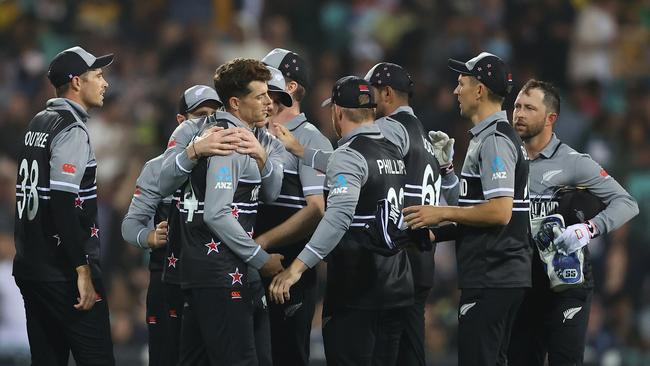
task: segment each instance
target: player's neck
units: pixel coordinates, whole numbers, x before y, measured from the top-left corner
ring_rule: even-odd
[[[244,120],[239,112],[239,111],[232,110],[228,112],[238,119],[243,123],[250,129],[253,129],[255,126],[255,122],[251,122]]]
[[[550,129],[547,130],[545,129],[538,134],[528,139],[524,140],[524,144],[527,151],[528,155],[531,160],[535,159],[544,148],[550,143],[553,131]]]
[[[403,107],[409,107],[409,105],[407,102],[399,101],[397,102],[396,102],[389,104],[387,109],[386,112],[386,117],[390,116],[396,112],[398,108]]]
[[[477,106],[477,110],[475,114],[471,118],[473,125],[477,125],[491,115],[495,113],[499,112],[503,109],[500,104],[488,102],[484,102],[486,103],[481,103]]]
[[[86,112],[89,110],[89,106],[86,105],[82,100],[79,95],[72,92],[71,92],[64,94],[62,97],[70,100],[78,104],[83,107]]]
[[[286,108],[279,112],[275,118],[274,117],[274,122],[283,125],[285,125],[290,121],[297,117],[300,113],[299,107],[293,106],[292,107]],[[294,103],[296,103],[295,100]]]

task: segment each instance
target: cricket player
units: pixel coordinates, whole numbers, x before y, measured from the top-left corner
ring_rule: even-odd
[[[470,119],[474,126],[470,131],[471,140],[461,173],[459,207],[443,206],[412,206],[404,209],[405,218],[409,226],[416,229],[449,221],[459,224],[448,238],[436,234],[436,240],[456,239],[456,249],[461,295],[458,313],[459,321],[459,365],[506,365],[511,328],[527,287],[531,287],[531,271],[532,249],[529,243],[529,203],[527,191],[528,175],[528,161],[522,142],[508,121],[501,105],[511,86],[511,79],[502,60],[494,55],[484,52],[466,62],[449,59],[449,68],[458,73],[458,84],[454,92],[459,102],[461,115]]]
[[[65,50],[56,55],[49,65],[48,78],[56,90],[57,97],[48,101],[45,109],[36,115],[28,125],[24,138],[24,144],[19,154],[16,190],[15,238],[16,254],[14,261],[13,274],[24,299],[32,365],[67,365],[70,352],[77,363],[84,365],[114,365],[114,359],[105,289],[102,282],[99,256],[100,246],[97,210],[96,162],[86,126],[90,108],[102,108],[108,84],[104,78],[103,69],[112,63],[114,56],[110,54],[98,57],[77,46]]]
[[[513,126],[523,141],[530,159],[529,187],[531,202],[531,217],[545,227],[533,233],[534,250],[532,288],[528,290],[521,306],[514,326],[509,349],[509,365],[543,366],[547,358],[550,366],[563,365],[582,365],[594,283],[589,246],[591,239],[609,233],[624,224],[638,214],[638,207],[636,202],[623,187],[589,156],[578,152],[564,143],[554,134],[553,129],[560,115],[560,99],[558,91],[551,83],[530,79],[523,87],[516,98],[513,113]],[[568,210],[563,207],[567,198],[562,195],[574,195]],[[599,201],[596,210],[590,207],[591,195]],[[552,225],[557,215],[561,215],[563,225]]]

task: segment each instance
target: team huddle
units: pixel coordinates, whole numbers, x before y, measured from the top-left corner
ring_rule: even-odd
[[[455,93],[463,116],[472,121],[469,147],[458,177],[453,167],[454,139],[439,130],[427,133],[409,103],[415,85],[405,68],[385,61],[373,66],[364,77],[346,76],[338,80],[322,106],[331,110],[331,124],[339,139],[336,148],[301,111],[300,104],[310,89],[309,64],[295,52],[275,48],[260,60],[236,58],[216,68],[212,86],[192,85],[180,97],[175,129],[164,153],[146,162],[138,178],[129,210],[122,223],[122,237],[134,246],[149,251],[150,280],[146,301],[150,365],[309,365],[311,324],[318,300],[317,264],[328,263],[322,329],[327,365],[425,365],[425,303],[434,283],[434,253],[437,242],[455,240],[460,296],[458,312],[458,365],[582,365],[593,286],[589,240],[618,228],[638,213],[636,201],[591,158],[562,143],[552,131],[561,111],[558,91],[549,82],[529,80],[517,94],[511,123],[501,105],[513,86],[506,64],[497,56],[484,52],[466,62],[449,59],[449,68],[459,76]],[[95,156],[86,130],[89,109],[102,107],[107,84],[101,70],[113,62],[113,54],[96,57],[78,46],[60,52],[51,63],[47,74],[57,94],[29,124],[19,162],[16,196],[14,277],[24,299],[33,365],[67,365],[70,351],[78,365],[115,365],[106,296],[101,278]]]

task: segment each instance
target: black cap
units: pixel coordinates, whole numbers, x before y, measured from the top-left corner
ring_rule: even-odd
[[[492,54],[486,52],[482,52],[477,56],[466,62],[462,62],[457,60],[451,59],[448,60],[448,67],[451,69],[464,75],[473,76],[486,86],[493,92],[498,95],[504,97],[512,90],[512,77],[503,61],[498,57]]]
[[[69,82],[75,76],[79,76],[91,69],[98,69],[110,65],[114,58],[113,54],[108,54],[100,57],[96,57],[78,46],[64,50],[56,55],[49,65],[48,77],[53,86],[57,88]]]
[[[347,76],[338,80],[335,84],[332,91],[332,97],[327,99],[322,102],[321,106],[324,107],[333,103],[341,107],[350,108],[375,108],[376,106],[375,100],[373,94],[370,89],[370,84],[364,79],[354,76]]]
[[[306,61],[296,53],[280,48],[275,48],[266,55],[261,61],[265,64],[281,71],[284,77],[294,80],[303,87],[308,88],[309,86],[309,73]]]
[[[204,85],[196,85],[185,90],[180,99],[178,114],[184,115],[191,112],[205,102],[209,101],[213,101],[217,103],[220,108],[223,105],[216,91],[211,87]]]
[[[414,84],[408,72],[402,66],[392,63],[382,62],[377,64],[372,68],[368,72],[364,78],[366,80],[372,85],[377,87],[388,86],[400,91],[405,92],[412,96]]]

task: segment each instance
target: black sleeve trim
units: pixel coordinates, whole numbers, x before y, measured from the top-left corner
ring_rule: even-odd
[[[449,224],[430,229],[430,230],[435,236],[435,242],[441,242],[453,240],[456,240],[458,233],[458,226],[455,224]]]

